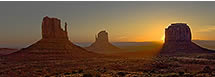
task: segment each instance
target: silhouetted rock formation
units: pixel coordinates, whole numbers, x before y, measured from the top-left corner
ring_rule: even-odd
[[[165,43],[168,42],[172,42],[173,40],[173,42],[177,41],[190,42],[191,42],[191,33],[190,29],[188,25],[183,23],[175,23],[177,24],[172,24],[166,29],[165,30]]]
[[[102,31],[98,33],[98,36],[95,36],[96,41],[90,45],[90,46],[86,48],[87,50],[94,51],[102,53],[105,51],[111,52],[112,51],[119,51],[120,49],[119,48],[115,46],[110,43],[108,37],[108,33],[106,31]]]
[[[210,52],[210,50],[203,48],[199,46],[191,41],[192,38],[191,31],[188,25],[184,23],[174,23],[176,24],[172,24],[167,28],[165,30],[165,42],[162,49],[161,50],[161,54],[168,54],[183,53],[205,53]]]
[[[58,59],[68,57],[68,58],[81,57],[87,57],[94,56],[95,53],[90,52],[86,50],[85,49],[75,45],[71,42],[68,40],[67,31],[67,25],[65,22],[65,29],[64,31],[61,27],[60,20],[56,18],[50,18],[46,16],[46,17],[43,18],[42,27],[42,39],[30,46],[26,48],[21,49],[21,50],[16,52],[9,55],[7,56],[10,56],[22,58],[40,59],[45,59],[49,58]]]
[[[106,31],[102,31],[98,33],[98,36],[95,36],[96,42],[98,42],[103,43],[101,42],[105,43],[109,43],[108,37],[108,33]]]
[[[59,19],[55,18],[50,18],[46,16],[46,17],[43,18],[42,27],[42,38],[45,39],[68,39],[67,32],[67,23],[65,23],[65,32],[61,27],[61,21]]]

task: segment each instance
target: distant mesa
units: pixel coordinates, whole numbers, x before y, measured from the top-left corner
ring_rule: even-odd
[[[163,48],[162,48],[160,53],[163,54],[167,54],[184,53],[205,53],[212,52],[212,51],[201,47],[191,41],[192,37],[191,31],[189,27],[186,23],[173,23],[175,24],[171,24],[168,28],[165,29],[165,43],[163,44]]]
[[[104,53],[108,52],[107,53],[111,52],[118,51],[121,49],[113,45],[109,42],[108,33],[104,30],[105,31],[101,31],[98,33],[99,34],[95,36],[95,42],[90,45],[90,46],[86,48],[87,50],[94,51],[99,53],[103,53],[106,52]]]
[[[76,45],[69,41],[67,33],[67,23],[65,23],[65,29],[64,31],[61,27],[61,23],[60,19],[55,18],[51,18],[47,16],[43,18],[42,25],[42,39],[38,41],[30,46],[26,48],[24,48],[16,52],[9,55],[7,56],[10,56],[22,58],[31,58],[35,59],[40,58],[46,59],[48,55],[49,56],[53,56],[50,58],[54,58],[75,57],[88,57],[92,55],[92,57],[95,53],[88,51],[87,50]]]

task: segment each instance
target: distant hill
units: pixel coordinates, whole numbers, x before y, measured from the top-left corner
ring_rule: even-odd
[[[18,51],[18,49],[6,48],[0,48],[0,56],[3,55],[5,55]]]
[[[158,43],[154,42],[112,42],[112,44],[122,49],[125,49],[129,51],[139,51],[149,49],[151,49],[147,46],[150,46],[152,49],[154,45],[155,47],[159,45]],[[215,50],[215,40],[192,40],[193,42],[201,46],[202,47],[210,49]],[[93,43],[89,42],[76,42],[73,44],[75,44],[82,47],[87,47],[91,44]],[[13,48],[0,48],[0,55],[2,52],[2,50],[9,49],[9,50]],[[18,50],[17,48],[16,50]]]
[[[119,46],[119,48],[126,50],[125,52],[113,53],[113,55],[128,57],[151,57],[156,56],[159,52],[162,46],[162,43],[154,42],[128,42],[130,43],[126,42],[128,43],[117,43],[121,45],[117,45]]]
[[[193,42],[201,46],[202,47],[210,49],[215,50],[215,40],[192,40]]]

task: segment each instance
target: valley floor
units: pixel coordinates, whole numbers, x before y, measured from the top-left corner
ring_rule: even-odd
[[[199,55],[185,56],[159,56],[151,58],[137,58],[113,57],[91,58],[68,59],[57,60],[51,59],[53,60],[23,61],[18,61],[20,62],[13,61],[9,61],[1,60],[0,63],[0,77],[54,77],[195,77],[211,77],[215,76],[215,54],[197,54]]]

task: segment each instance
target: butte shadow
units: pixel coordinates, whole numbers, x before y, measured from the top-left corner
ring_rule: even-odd
[[[28,59],[29,60],[37,60],[44,59],[42,60],[49,59],[71,59],[78,58],[83,57],[81,58],[88,57],[94,57],[98,55],[98,54],[88,51],[87,50],[76,45],[71,42],[68,38],[67,28],[67,24],[65,22],[65,29],[64,31],[61,27],[61,23],[60,19],[54,18],[50,18],[46,16],[46,17],[43,18],[42,25],[42,39],[33,44],[26,48],[24,48],[16,52],[5,56],[7,58],[13,60],[11,59],[18,60],[16,59],[20,60],[24,59],[24,60]]]
[[[169,54],[173,55],[184,54],[188,54],[193,53],[191,54],[198,53],[212,53],[215,51],[211,50],[201,47],[198,45],[192,42],[191,39],[192,39],[191,30],[187,24],[185,23],[175,23],[173,24],[172,24],[165,29],[165,43],[163,45],[162,49],[160,50],[160,54],[163,55],[171,55]]]

